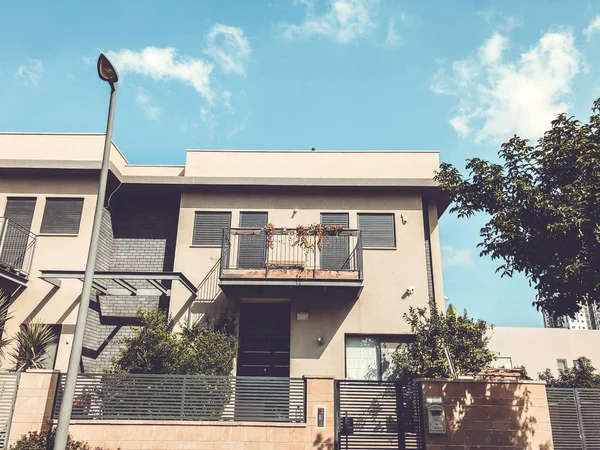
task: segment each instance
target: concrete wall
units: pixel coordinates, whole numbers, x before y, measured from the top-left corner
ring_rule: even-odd
[[[600,370],[600,330],[577,330],[542,328],[494,327],[491,336],[490,347],[498,356],[511,358],[513,367],[522,365],[526,367],[528,373],[532,378],[536,378],[537,374],[549,367],[556,375],[558,372],[557,359],[565,359],[569,367],[573,367],[573,360],[581,356],[589,358],[596,368]]]
[[[422,385],[426,448],[430,450],[455,449],[467,450],[472,449],[531,449],[548,450],[553,448],[551,427],[545,385],[541,383],[529,382],[492,382],[441,380],[423,380]],[[427,397],[442,398],[446,416],[446,435],[428,434],[427,429]]]
[[[299,224],[319,223],[321,212],[349,212],[350,228],[357,228],[357,212],[394,212],[395,216],[397,248],[381,250],[364,249],[364,288],[358,301],[352,298],[340,299],[328,294],[320,294],[306,297],[299,288],[289,297],[276,301],[290,301],[292,306],[291,341],[291,376],[301,376],[308,373],[323,373],[341,378],[345,376],[344,346],[346,334],[386,334],[395,335],[411,333],[402,317],[410,306],[426,306],[429,298],[423,221],[422,198],[417,194],[392,195],[338,194],[317,191],[313,195],[289,194],[250,194],[239,192],[223,194],[184,192],[182,195],[174,270],[184,272],[197,286],[220,257],[220,248],[202,248],[191,246],[195,211],[232,211],[232,227],[239,226],[239,211],[268,211],[268,221],[279,227],[295,228]],[[435,296],[443,304],[443,292],[441,274],[441,263],[435,203],[430,207],[433,266],[435,279]],[[264,301],[269,299],[225,299],[221,297],[217,302],[195,303],[191,307],[192,318],[199,317],[206,311],[215,313],[221,309],[237,308],[237,301]],[[176,285],[171,302],[171,315],[187,318],[189,294]],[[311,317],[306,321],[295,320],[297,311],[308,311]],[[415,286],[414,295],[402,297],[407,287]],[[323,336],[325,345],[319,346],[316,339]]]

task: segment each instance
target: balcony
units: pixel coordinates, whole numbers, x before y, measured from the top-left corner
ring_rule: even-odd
[[[36,235],[12,220],[4,217],[0,217],[0,277],[10,280],[20,285],[24,285],[29,277],[34,250],[36,242]]]
[[[227,295],[250,296],[267,296],[286,295],[291,288],[302,286],[306,291],[327,289],[330,294],[336,293],[358,297],[362,289],[363,273],[363,256],[359,230],[340,230],[333,235],[315,236],[305,236],[300,243],[294,230],[276,228],[269,232],[262,228],[234,228],[223,230],[223,238],[221,250],[220,286]]]

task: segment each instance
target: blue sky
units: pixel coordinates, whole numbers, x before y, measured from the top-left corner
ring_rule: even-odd
[[[451,1],[349,0],[211,1],[82,1],[0,2],[0,98],[4,107],[0,113],[0,131],[104,132],[108,87],[96,78],[95,61],[100,51],[107,52],[120,71],[114,139],[132,163],[183,164],[186,148],[311,149],[439,149],[443,160],[462,165],[466,157],[494,158],[500,144],[514,133],[536,140],[557,113],[565,111],[585,120],[594,99],[600,95],[600,2]],[[502,279],[495,274],[496,263],[478,256],[479,229],[484,218],[460,221],[448,214],[441,221],[445,290],[452,304],[500,326],[541,326],[541,315],[530,305],[535,296],[524,278]]]

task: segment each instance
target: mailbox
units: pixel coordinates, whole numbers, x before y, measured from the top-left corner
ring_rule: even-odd
[[[428,426],[428,430],[429,434],[446,434],[445,411],[443,406],[435,404],[427,406]]]

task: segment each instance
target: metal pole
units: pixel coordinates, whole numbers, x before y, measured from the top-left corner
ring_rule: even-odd
[[[97,254],[107,184],[114,117],[114,109],[116,97],[116,83],[110,83],[111,91],[105,141],[94,220],[82,291],[76,325],[70,356],[66,380],[61,405],[53,450],[66,450],[67,438],[80,362],[87,317],[89,307]]]

